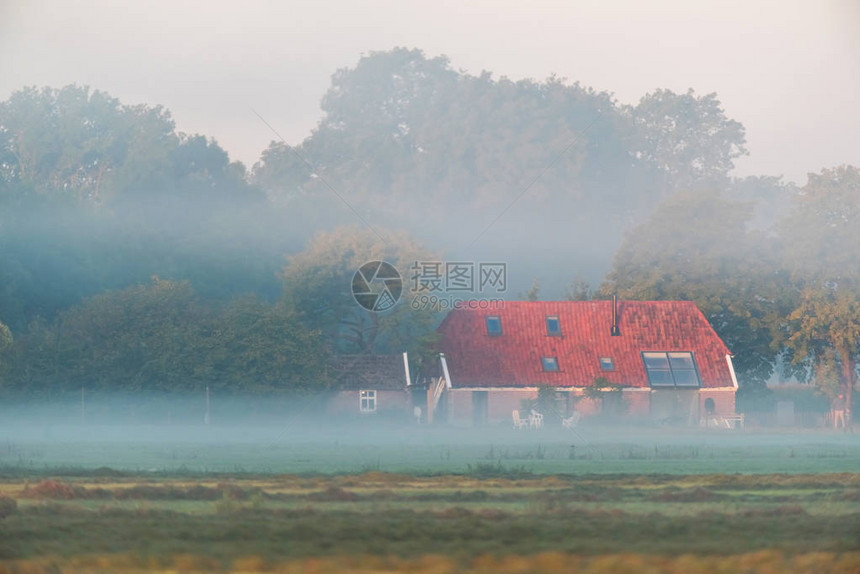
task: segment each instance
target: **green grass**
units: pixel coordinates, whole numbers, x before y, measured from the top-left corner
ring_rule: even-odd
[[[851,473],[792,475],[573,475],[481,478],[467,475],[414,476],[373,472],[356,475],[262,475],[255,477],[211,477],[207,479],[119,476],[101,471],[92,476],[61,479],[6,479],[0,483],[0,493],[16,499],[18,510],[0,521],[0,560],[33,559],[44,556],[132,555],[145,559],[185,554],[205,557],[226,564],[246,555],[274,561],[338,555],[370,555],[415,558],[434,553],[469,561],[481,556],[531,555],[545,551],[592,556],[625,553],[666,556],[699,555],[734,555],[769,549],[792,555],[819,552],[842,553],[860,550],[860,475]]]

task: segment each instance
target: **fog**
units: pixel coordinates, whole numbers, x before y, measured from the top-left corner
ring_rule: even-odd
[[[83,414],[79,403],[7,404],[0,418],[0,470],[11,477],[25,472],[74,474],[145,473],[173,475],[212,473],[251,475],[270,473],[323,474],[378,471],[395,472],[472,474],[493,466],[501,473],[611,474],[625,472],[667,474],[851,472],[856,469],[860,448],[856,435],[808,428],[771,427],[744,430],[662,427],[644,420],[596,418],[571,429],[553,426],[534,430],[513,430],[507,423],[475,428],[422,425],[390,415],[366,416],[322,414],[287,402],[211,397],[209,425],[204,422],[206,407],[204,396],[153,400],[105,398],[86,401]]]

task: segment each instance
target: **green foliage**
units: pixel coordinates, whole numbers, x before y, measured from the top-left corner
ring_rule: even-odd
[[[675,94],[665,89],[646,96],[636,108],[618,104],[611,95],[553,76],[542,81],[495,78],[488,72],[472,75],[452,69],[446,57],[428,58],[420,50],[398,49],[363,56],[354,67],[338,70],[321,104],[325,115],[311,136],[294,150],[283,143],[272,143],[253,170],[252,178],[272,199],[301,208],[313,197],[333,200],[330,186],[336,189],[370,221],[396,221],[422,237],[434,235],[447,247],[474,241],[480,229],[492,223],[494,244],[508,247],[524,228],[540,228],[540,234],[530,234],[530,260],[549,266],[556,263],[560,255],[601,262],[608,260],[623,230],[652,211],[655,203],[679,187],[699,187],[726,179],[734,158],[744,152],[743,127],[726,117],[715,95]],[[339,213],[347,211],[338,201],[333,209]],[[492,216],[505,210],[504,217],[494,221]],[[504,209],[516,201],[517,210]]]
[[[631,112],[636,129],[640,155],[646,163],[657,169],[665,180],[669,191],[685,190],[725,183],[728,174],[734,166],[733,160],[746,154],[744,128],[739,122],[727,118],[715,93],[697,97],[692,89],[683,94],[675,94],[669,90],[661,89],[645,96]]]
[[[773,372],[777,354],[773,344],[774,331],[790,305],[790,296],[784,284],[785,274],[780,272],[765,238],[756,232],[747,230],[749,205],[727,200],[719,193],[678,194],[661,204],[649,220],[630,232],[615,257],[613,267],[601,289],[603,296],[616,294],[622,299],[645,300],[690,300],[695,302],[734,355],[740,385],[763,385]]]
[[[412,265],[419,261],[438,261],[439,257],[428,252],[406,233],[379,229],[375,231],[363,228],[348,227],[317,235],[302,252],[288,258],[288,263],[283,272],[284,296],[295,308],[308,326],[321,332],[327,343],[335,352],[356,353],[373,352],[385,354],[408,351],[417,359],[428,354],[435,341],[436,309],[415,308],[413,301],[421,294],[414,289],[410,277]],[[379,313],[367,311],[356,303],[351,292],[352,280],[357,270],[366,263],[375,260],[387,261],[397,269],[403,281],[403,292],[401,300],[393,310]]]
[[[122,106],[119,101],[100,91],[90,92],[89,88],[70,85],[58,90],[29,88],[16,92],[0,106],[0,153],[4,158],[0,179],[7,185],[23,184],[39,195],[56,194],[68,196],[80,201],[102,201],[135,178],[145,178],[148,182],[159,174],[158,163],[166,159],[168,146],[176,145],[173,123],[168,113],[160,107]]]
[[[860,244],[860,227],[856,224],[860,211],[860,170],[852,166],[821,170],[821,174],[811,174],[802,194],[796,197],[792,211],[778,229],[785,245],[784,259],[799,293],[795,300],[795,306],[783,325],[782,334],[795,362],[805,362],[812,365],[816,381],[830,397],[842,391],[850,405],[857,378],[857,362],[860,355],[860,253],[856,246]],[[842,374],[836,378],[837,364]]]
[[[325,386],[324,370],[325,354],[318,333],[304,328],[296,313],[283,304],[268,305],[252,297],[241,298],[225,305],[207,303],[196,295],[189,283],[153,278],[152,283],[100,294],[62,313],[53,325],[35,322],[19,340],[7,386],[18,392],[41,394],[72,392],[84,387],[97,392],[139,391],[176,393],[209,387],[226,392],[258,392],[319,390]]]
[[[611,416],[620,415],[624,413],[625,407],[622,397],[624,385],[611,383],[606,377],[599,377],[595,377],[591,386],[584,388],[583,393],[583,397],[601,404],[601,414]]]
[[[569,301],[588,301],[593,299],[595,294],[590,283],[578,275],[574,279],[565,293],[565,299]]]

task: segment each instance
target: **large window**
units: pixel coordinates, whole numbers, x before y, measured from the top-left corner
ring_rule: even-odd
[[[377,408],[376,394],[376,390],[360,390],[360,412],[375,412]]]
[[[486,322],[487,334],[491,336],[500,336],[502,333],[501,317],[497,316],[486,316]]]
[[[652,387],[700,387],[700,380],[693,355],[689,352],[643,352],[642,355],[649,382]]]
[[[561,336],[561,330],[560,321],[558,316],[546,316],[546,323],[547,335],[552,336]]]

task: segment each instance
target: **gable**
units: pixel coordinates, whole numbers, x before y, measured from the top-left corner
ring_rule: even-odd
[[[618,336],[612,336],[612,301],[592,301],[578,302],[560,301],[556,302],[506,302],[503,309],[484,310],[462,309],[451,311],[439,327],[442,350],[446,356],[453,385],[458,386],[495,387],[549,385],[562,387],[591,386],[596,377],[604,377],[613,383],[628,386],[649,388],[649,383],[642,356],[646,352],[691,353],[703,387],[733,387],[733,379],[726,360],[729,351],[694,303],[682,301],[649,302],[629,301],[619,302],[617,308]],[[498,318],[502,334],[488,334],[487,316]],[[558,370],[553,370],[553,362],[546,359],[554,359]]]

